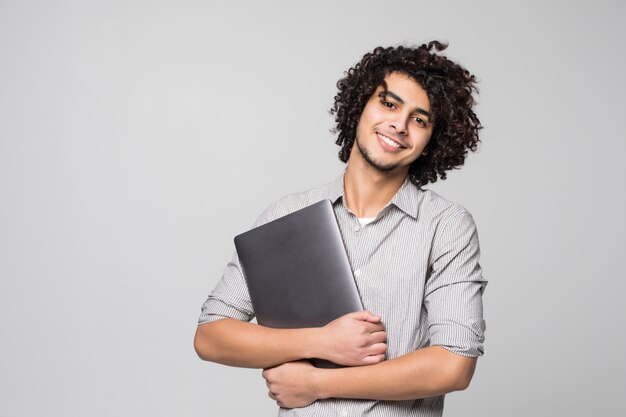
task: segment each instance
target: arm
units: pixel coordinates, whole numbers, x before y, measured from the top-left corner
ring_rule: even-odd
[[[228,318],[214,322],[198,325],[194,339],[194,348],[201,359],[232,366],[255,368],[269,367],[286,362],[311,357],[315,329],[273,329],[247,322]]]
[[[305,362],[288,363],[275,368],[264,370],[263,375],[267,382],[270,397],[276,400],[279,406],[288,408],[303,407],[317,400],[332,397],[383,400],[407,400],[435,396],[466,388],[471,380],[476,364],[476,358],[458,355],[438,346],[431,346],[408,354],[401,357],[369,366],[334,369],[318,369]]]
[[[266,368],[305,358],[317,358],[329,360],[340,364],[353,366],[374,364],[384,360],[386,334],[380,317],[366,311],[360,311],[343,316],[321,328],[293,329],[274,329],[234,319],[224,319],[199,325],[194,339],[194,347],[200,358],[211,361],[233,366],[256,368]]]
[[[346,368],[332,370],[319,378],[324,383],[320,387],[321,398],[335,397],[350,398],[364,398],[382,400],[404,400],[429,397],[467,388],[473,375],[476,363],[476,358],[460,356],[438,346],[432,346],[412,352],[396,359],[380,363],[374,366]],[[349,380],[355,381],[350,385]]]
[[[265,371],[263,375],[270,389],[270,397],[286,407],[301,407],[321,398],[337,397],[387,400],[399,400],[414,399],[439,395],[466,388],[471,380],[476,364],[476,357],[483,353],[484,323],[482,316],[482,295],[486,282],[483,278],[478,262],[479,252],[477,233],[471,216],[464,211],[447,218],[440,226],[435,236],[431,253],[431,270],[425,286],[424,306],[427,322],[430,346],[370,367],[329,370],[316,370],[301,362],[287,364]],[[302,380],[298,374],[305,375]]]

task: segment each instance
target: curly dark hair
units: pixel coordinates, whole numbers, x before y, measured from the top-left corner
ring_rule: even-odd
[[[446,179],[446,171],[463,166],[468,150],[475,151],[480,140],[478,133],[482,127],[478,118],[472,109],[475,103],[473,92],[478,93],[475,76],[461,66],[437,53],[446,49],[448,45],[435,40],[415,48],[401,46],[384,48],[378,47],[365,55],[360,62],[346,72],[344,77],[337,82],[338,93],[334,98],[334,104],[330,111],[335,117],[336,127],[333,131],[338,134],[336,144],[341,146],[338,159],[347,162],[355,140],[358,122],[366,104],[378,86],[384,85],[384,78],[389,74],[395,72],[403,73],[414,79],[425,91],[430,101],[433,129],[430,141],[425,149],[426,153],[415,160],[409,167],[409,179],[418,186]]]

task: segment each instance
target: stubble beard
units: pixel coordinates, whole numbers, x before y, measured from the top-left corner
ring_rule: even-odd
[[[383,172],[390,172],[395,170],[401,166],[397,163],[384,164],[374,160],[369,154],[368,150],[366,148],[362,147],[357,138],[355,141],[357,147],[363,158],[368,164],[377,169]]]

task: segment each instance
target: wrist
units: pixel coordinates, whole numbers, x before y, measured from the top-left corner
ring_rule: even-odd
[[[319,335],[319,328],[303,328],[299,330],[300,334],[298,338],[300,342],[300,346],[299,353],[300,359],[305,359],[320,358]]]
[[[310,392],[312,392],[317,400],[322,399],[326,399],[330,397],[326,380],[326,376],[328,376],[329,372],[332,372],[332,369],[312,368],[309,380],[310,384]]]

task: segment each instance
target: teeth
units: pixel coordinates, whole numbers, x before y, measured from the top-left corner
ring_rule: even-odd
[[[400,145],[397,143],[388,138],[387,137],[380,134],[377,135],[387,144],[394,147],[399,148],[400,148]]]

